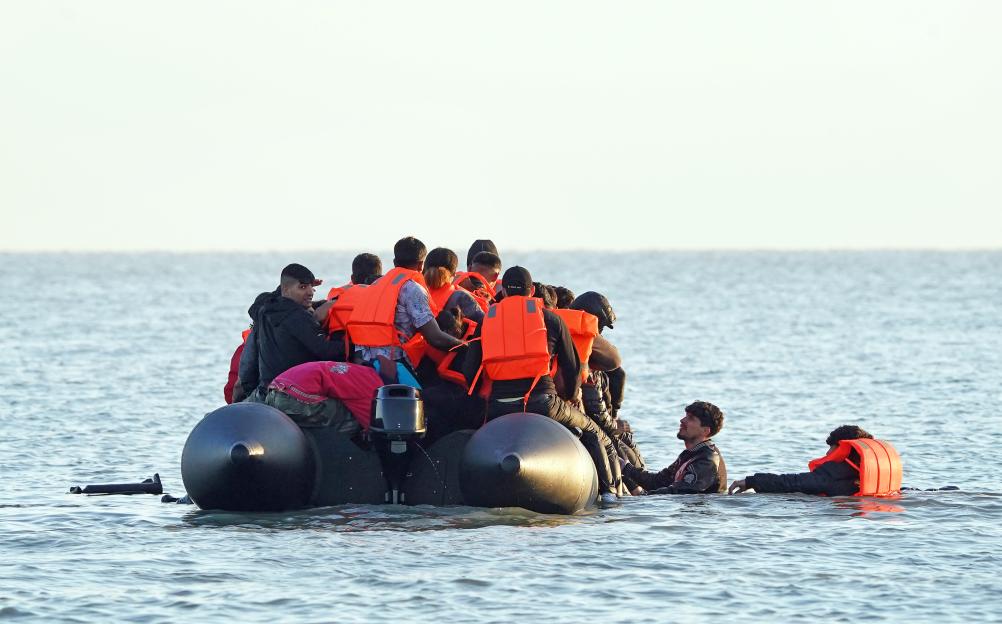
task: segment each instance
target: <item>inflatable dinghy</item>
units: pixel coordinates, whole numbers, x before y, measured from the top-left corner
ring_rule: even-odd
[[[190,433],[182,452],[181,476],[191,500],[201,508],[234,511],[278,511],[346,504],[470,505],[480,507],[520,507],[542,513],[573,514],[593,504],[597,496],[598,476],[588,453],[569,429],[539,414],[517,413],[497,418],[475,431],[454,431],[425,448],[418,442],[426,430],[420,392],[406,385],[381,386],[374,399],[369,441],[329,427],[300,427],[284,413],[266,404],[244,402],[228,405],[206,415]]]

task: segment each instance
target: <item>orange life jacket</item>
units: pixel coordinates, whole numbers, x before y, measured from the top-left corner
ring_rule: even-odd
[[[465,376],[460,372],[451,368],[458,354],[458,346],[448,351],[440,350],[429,345],[425,355],[435,363],[438,375],[442,379],[456,384],[467,390],[467,384]],[[468,319],[463,319],[463,331],[462,340],[467,341],[472,337],[478,324]]]
[[[246,343],[248,337],[252,330],[252,328],[248,328],[244,330],[243,330],[241,334],[243,343]]]
[[[394,346],[402,348],[412,364],[417,365],[428,345],[420,332],[416,332],[411,338],[404,341],[394,322],[396,306],[401,288],[409,281],[413,281],[419,285],[427,292],[421,273],[397,266],[367,288],[358,297],[350,314],[346,326],[351,340],[355,345],[373,347],[390,347]],[[429,296],[429,304],[433,315],[439,311]]]
[[[365,291],[368,285],[359,285],[349,284],[344,286],[331,289],[327,299],[337,298],[329,309],[325,320],[324,327],[328,334],[347,330],[347,323],[356,304]]]
[[[346,359],[350,359],[352,348],[351,341],[347,329],[347,323],[356,302],[362,295],[367,285],[350,283],[343,286],[333,288],[329,291],[327,299],[336,299],[329,309],[323,324],[324,331],[331,337],[338,332],[342,333],[345,347]]]
[[[469,391],[471,395],[481,372],[485,372],[488,380],[495,381],[532,378],[533,382],[524,397],[526,404],[534,387],[543,376],[551,373],[551,356],[548,349],[547,333],[543,313],[544,305],[542,299],[519,296],[509,296],[490,307],[482,323],[481,336],[483,356],[480,368]]]
[[[582,310],[556,309],[553,312],[562,318],[567,326],[581,363],[581,374],[582,380],[587,379],[589,371],[588,364],[592,351],[595,338],[599,335],[598,320],[596,316]]]
[[[862,438],[851,440],[842,440],[835,449],[823,457],[811,461],[808,465],[811,472],[827,462],[844,462],[856,469],[859,473],[859,490],[854,496],[885,496],[897,494],[900,490],[902,479],[902,466],[899,454],[889,442]],[[849,459],[849,455],[854,449],[861,459],[858,466]]]
[[[446,304],[451,296],[458,288],[455,284],[449,283],[451,284],[446,284],[436,289],[429,289],[429,295],[435,306],[440,310],[444,309]]]
[[[463,289],[469,291],[485,314],[496,296],[496,292],[494,288],[483,276],[478,273],[472,272],[457,272],[452,283],[458,287],[460,283],[471,277],[476,278],[479,282],[484,284],[482,289]]]

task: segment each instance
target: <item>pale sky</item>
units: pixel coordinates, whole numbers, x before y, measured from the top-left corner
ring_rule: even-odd
[[[773,248],[1002,248],[1002,2],[582,2],[135,2],[6,0],[0,4],[0,250],[376,250],[384,256],[397,238],[412,233],[429,244],[491,237],[502,249]]]

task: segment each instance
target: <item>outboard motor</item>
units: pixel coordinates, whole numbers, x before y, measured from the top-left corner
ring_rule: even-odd
[[[400,495],[401,484],[406,474],[415,440],[422,438],[426,431],[426,424],[423,403],[418,390],[410,386],[401,384],[384,385],[377,390],[373,402],[370,433],[382,460],[389,488],[387,501],[396,504],[402,502]]]

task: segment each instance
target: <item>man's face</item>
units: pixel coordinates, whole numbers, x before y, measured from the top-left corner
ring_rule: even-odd
[[[498,279],[500,273],[499,269],[479,264],[473,264],[473,272],[480,274],[484,278],[486,282],[494,286]]]
[[[694,415],[688,413],[680,420],[680,424],[677,436],[678,439],[688,442],[699,441],[709,436],[709,428],[702,425],[699,419]]]
[[[289,288],[283,288],[282,295],[294,301],[307,308],[311,305],[315,291],[315,287],[311,284],[297,283]]]

